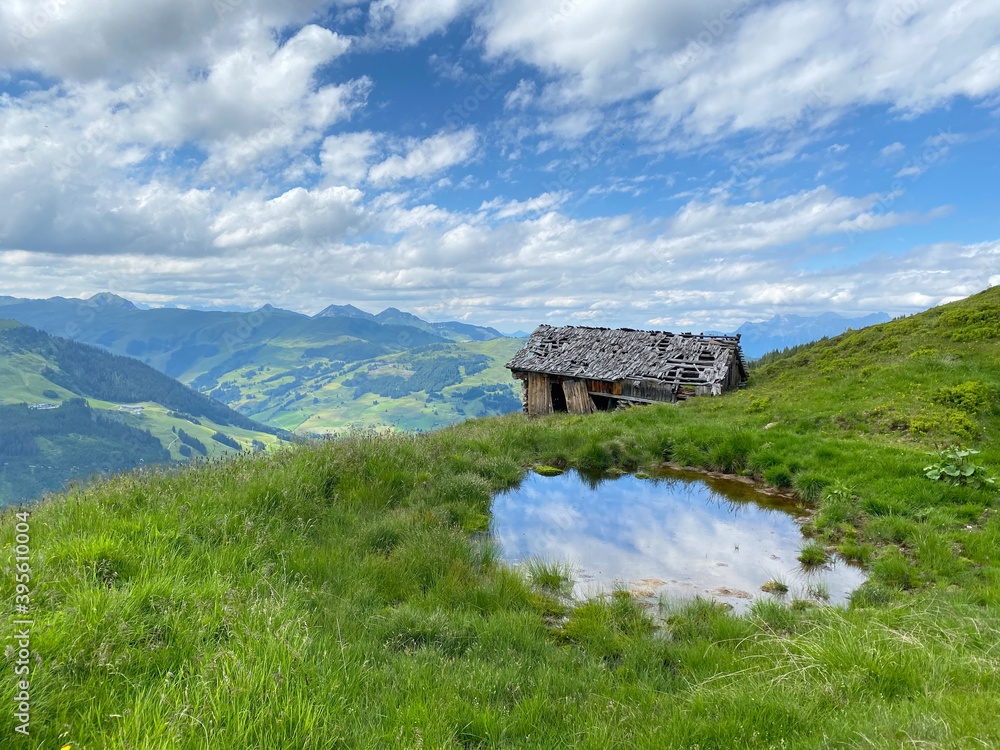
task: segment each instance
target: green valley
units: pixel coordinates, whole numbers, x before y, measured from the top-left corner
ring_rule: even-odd
[[[266,306],[250,313],[166,309],[142,310],[116,295],[102,294],[87,300],[5,300],[3,314],[56,335],[65,336],[137,359],[263,423],[303,435],[332,433],[357,428],[428,430],[475,416],[498,414],[520,409],[520,390],[503,367],[524,340],[504,337],[493,329],[456,322],[429,323],[392,307],[374,316],[350,306],[331,306],[314,317]],[[386,390],[389,377],[397,378],[394,386]]]

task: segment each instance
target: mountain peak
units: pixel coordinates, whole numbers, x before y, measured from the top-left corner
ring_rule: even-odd
[[[375,316],[352,305],[331,305],[315,315],[314,318],[329,317],[336,317],[359,318],[369,320],[374,320]]]
[[[90,297],[87,301],[93,303],[97,306],[102,307],[115,307],[124,309],[135,310],[137,309],[132,302],[118,295],[108,292],[101,292]]]
[[[283,314],[301,316],[302,314],[297,312],[277,307],[269,303],[267,303],[253,311],[256,313],[260,313],[265,315],[278,314]]]

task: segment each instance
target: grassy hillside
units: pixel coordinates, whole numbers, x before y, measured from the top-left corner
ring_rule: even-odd
[[[364,435],[174,472],[125,476],[51,500],[33,510],[31,524],[32,738],[23,742],[8,720],[0,724],[3,747],[168,748],[584,747],[589,748],[996,747],[1000,742],[1000,576],[997,490],[987,484],[938,482],[924,476],[937,440],[975,445],[988,471],[999,470],[1000,288],[962,302],[831,340],[757,370],[745,392],[583,417],[559,415],[533,421],[520,415],[475,420],[419,437]],[[648,613],[627,593],[569,606],[542,583],[499,564],[496,550],[475,534],[487,528],[491,494],[517,484],[530,464],[573,465],[590,469],[655,467],[665,460],[747,474],[793,487],[815,512],[808,530],[821,543],[867,563],[871,576],[846,610],[762,598],[741,618],[705,600]],[[13,619],[14,569],[8,558],[0,582],[4,622]],[[15,517],[6,513],[0,540],[13,549]],[[0,700],[12,705],[16,688],[11,678],[0,684]]]
[[[0,322],[0,504],[37,497],[43,493],[60,489],[71,479],[86,479],[93,473],[106,474],[142,464],[232,453],[235,448],[212,437],[224,435],[241,448],[277,445],[286,435],[279,430],[260,424],[134,360],[113,355],[63,339],[59,339],[9,320]],[[28,405],[50,404],[57,409],[33,410]],[[190,443],[186,449],[181,431]]]

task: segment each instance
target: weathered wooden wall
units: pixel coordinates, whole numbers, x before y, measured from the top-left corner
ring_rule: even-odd
[[[588,392],[586,382],[581,380],[573,379],[566,379],[562,384],[563,389],[567,405],[567,411],[574,414],[588,414],[593,413],[596,409],[595,405]]]
[[[647,401],[672,403],[676,401],[676,394],[677,386],[652,380],[626,380],[622,382],[621,394],[624,398]]]
[[[527,411],[530,416],[539,416],[553,412],[551,385],[548,377],[538,373],[528,373],[528,396]]]

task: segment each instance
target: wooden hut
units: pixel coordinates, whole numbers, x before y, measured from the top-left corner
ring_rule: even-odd
[[[522,401],[527,414],[538,415],[559,411],[583,414],[616,407],[620,402],[633,403],[675,402],[696,395],[717,395],[743,386],[747,378],[747,369],[739,343],[739,336],[676,334],[665,332],[566,326],[560,327],[541,325],[534,331],[526,344],[506,366],[522,383]]]

